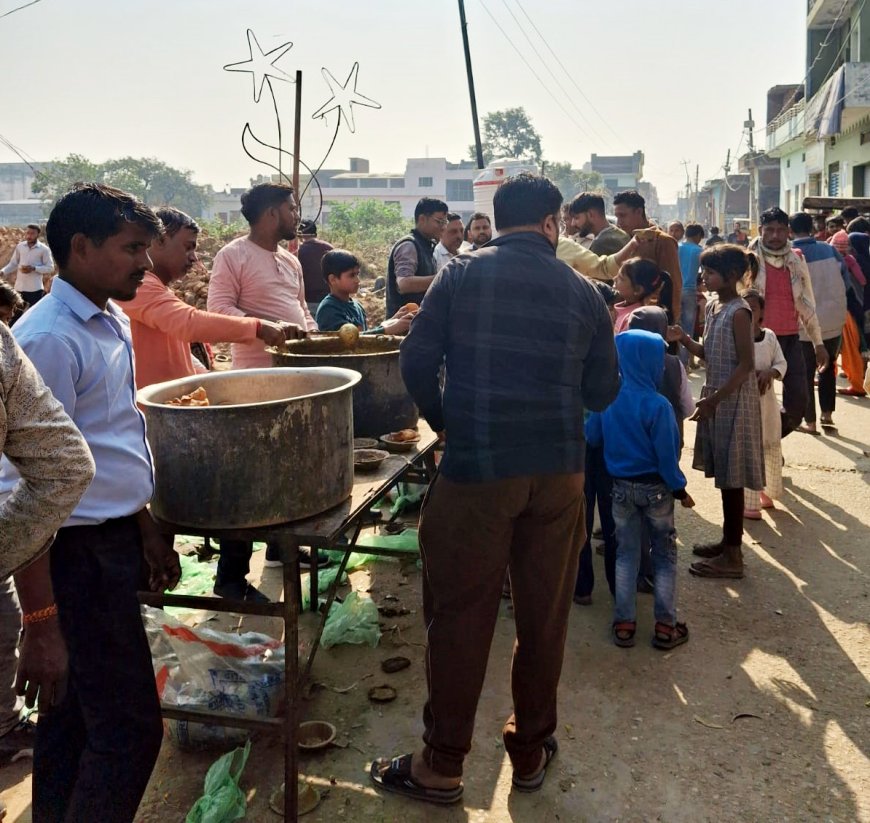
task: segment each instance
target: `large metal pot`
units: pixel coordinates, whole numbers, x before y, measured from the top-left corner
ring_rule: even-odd
[[[338,367],[358,371],[363,379],[353,392],[354,434],[358,437],[378,437],[386,433],[416,426],[419,416],[417,408],[406,389],[399,369],[399,347],[402,337],[382,335],[378,336],[361,336],[352,351],[345,349],[337,337],[316,337],[288,342],[285,350],[270,349],[276,367]]]
[[[360,381],[359,373],[339,368],[293,369],[268,368],[209,373],[150,386],[138,392],[138,401],[146,417],[148,439],[154,459],[156,488],[151,508],[156,517],[185,527],[249,528],[273,525],[308,517],[333,507],[350,496],[353,484],[353,442],[352,388]],[[166,401],[191,392],[199,386],[205,387],[211,405],[205,407],[181,407],[164,405]]]

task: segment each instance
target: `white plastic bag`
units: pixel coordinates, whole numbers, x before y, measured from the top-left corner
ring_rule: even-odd
[[[193,708],[246,717],[276,717],[282,707],[284,676],[284,649],[281,641],[258,633],[230,634],[201,626],[194,629],[179,622],[161,610],[143,606],[143,618],[150,645],[159,695],[164,703],[181,708]],[[180,746],[188,748],[227,747],[242,745],[251,737],[248,730],[190,721],[170,720],[166,724],[170,738]]]

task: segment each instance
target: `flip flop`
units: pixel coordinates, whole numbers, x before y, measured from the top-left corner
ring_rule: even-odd
[[[821,432],[817,430],[812,430],[803,425],[797,427],[797,431],[815,436],[821,436]]]
[[[742,579],[744,575],[743,568],[725,566],[704,561],[700,561],[690,565],[689,572],[695,576],[714,579]]]
[[[543,745],[545,760],[543,767],[535,775],[524,778],[515,774],[512,778],[512,784],[518,791],[529,793],[537,791],[541,788],[544,782],[548,766],[558,751],[558,744],[556,738],[551,735],[544,740]]]
[[[370,776],[373,783],[378,787],[386,791],[404,796],[416,800],[441,805],[450,805],[460,801],[463,795],[463,788],[462,784],[453,789],[440,789],[425,787],[414,779],[411,773],[412,753],[390,759],[380,758],[373,761],[370,768]]]

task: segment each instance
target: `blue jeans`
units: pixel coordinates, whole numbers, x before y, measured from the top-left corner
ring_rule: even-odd
[[[695,322],[697,314],[697,292],[695,288],[689,289],[684,286],[681,295],[681,303],[679,323],[685,333],[694,339]],[[684,346],[680,346],[679,357],[684,366],[688,363],[689,354],[688,350]]]
[[[615,576],[616,582],[614,622],[636,621],[636,584],[641,552],[643,527],[645,523],[650,540],[655,580],[654,613],[656,621],[673,626],[676,621],[675,590],[676,576],[676,532],[674,526],[674,501],[671,491],[662,483],[643,483],[613,478],[613,514],[615,523],[617,546]]]

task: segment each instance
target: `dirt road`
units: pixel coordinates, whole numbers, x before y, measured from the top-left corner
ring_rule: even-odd
[[[519,821],[529,823],[548,821],[870,821],[870,401],[838,400],[836,435],[815,438],[795,433],[784,441],[786,492],[774,511],[746,528],[746,579],[726,583],[696,579],[687,574],[691,543],[719,536],[720,501],[711,484],[690,469],[691,449],[682,458],[698,508],[676,511],[680,543],[678,594],[681,616],[692,630],[690,643],[666,655],[651,648],[652,601],[640,594],[638,645],[629,651],[614,647],[609,638],[611,605],[599,557],[595,560],[599,580],[592,607],[574,606],[560,694],[559,753],[539,795],[518,795],[510,791],[511,772],[499,734],[511,704],[507,680],[514,626],[507,605],[502,607],[478,714],[474,746],[466,765],[464,804],[454,809],[438,809],[375,793],[366,776],[372,757],[410,752],[419,742],[424,691],[420,572],[388,562],[373,565],[351,577],[354,588],[367,590],[380,605],[388,593],[414,613],[383,621],[402,630],[383,634],[379,648],[341,647],[318,653],[315,679],[339,689],[368,676],[346,695],[323,690],[304,706],[305,717],[335,722],[342,747],[302,761],[305,776],[326,795],[310,821]],[[200,792],[205,771],[216,755],[180,753],[167,742],[140,813],[140,821],[180,821]],[[268,809],[268,794],[280,778],[280,747],[257,739],[242,784],[249,794],[248,821],[278,820]],[[28,821],[29,769],[19,763],[0,772],[11,821]],[[366,700],[368,686],[389,681],[400,692],[397,701],[377,708]],[[401,653],[413,660],[411,668],[392,676],[380,673],[380,660]],[[267,569],[263,586],[273,596],[279,590],[278,574]],[[693,443],[694,426],[687,424],[687,444]]]

